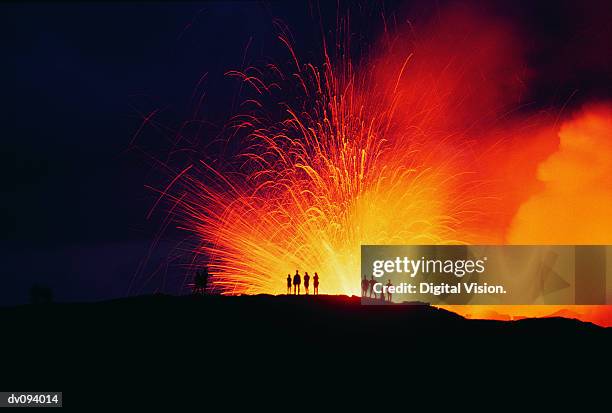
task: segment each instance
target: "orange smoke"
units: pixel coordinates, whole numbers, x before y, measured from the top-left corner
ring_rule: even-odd
[[[433,22],[419,27],[407,25],[395,34],[383,37],[369,67],[378,84],[394,90],[394,126],[395,138],[408,140],[404,131],[416,131],[409,136],[410,141],[420,140],[427,150],[427,161],[429,165],[447,164],[450,174],[459,175],[469,205],[461,216],[459,241],[474,244],[503,244],[506,237],[506,229],[520,203],[528,197],[526,182],[531,179],[538,162],[552,151],[550,136],[544,132],[545,116],[533,116],[517,119],[512,115],[519,106],[531,73],[525,64],[520,38],[504,21],[461,6],[455,6],[442,11]],[[509,155],[521,164],[521,169],[512,173],[522,176],[520,182],[508,182],[506,168],[517,168],[509,163]],[[523,154],[513,145],[527,136],[531,138],[521,146],[527,149]]]
[[[538,166],[537,179],[545,185],[542,190],[532,196],[521,205],[508,231],[508,242],[512,244],[612,244],[612,105],[600,105],[587,108],[571,120],[564,123],[558,132],[559,142],[558,149]]]
[[[384,36],[374,63],[377,67],[376,75],[381,83],[392,83],[403,96],[397,106],[398,115],[414,127],[421,127],[429,133],[437,133],[446,138],[445,144],[465,146],[464,138],[474,138],[502,120],[517,107],[526,88],[530,75],[525,63],[519,36],[504,21],[468,8],[457,6],[442,11],[431,23],[417,27],[406,25],[394,35]],[[401,76],[396,75],[401,66]]]
[[[548,157],[541,161],[531,179],[511,173],[507,176],[508,183],[527,184],[525,191],[533,193],[521,203],[508,228],[507,244],[612,244],[612,104],[589,105],[562,124],[558,131],[557,147]],[[454,311],[473,318],[514,319],[529,317],[540,317],[553,315],[580,319],[612,327],[612,306],[468,306],[464,307],[450,307]],[[536,146],[516,146],[505,151],[514,160],[518,157],[540,156],[537,149],[542,147],[541,140],[536,140]],[[511,162],[519,172],[520,163]],[[533,183],[539,184],[539,190],[533,190]]]
[[[402,120],[444,143],[434,149],[442,160],[457,151],[453,166],[467,172],[465,179],[474,183],[473,198],[478,200],[475,213],[461,223],[463,240],[470,243],[515,244],[612,244],[612,106],[608,104],[591,105],[561,122],[555,113],[514,114],[526,89],[531,72],[524,63],[520,38],[505,22],[458,7],[444,11],[435,23],[420,29],[416,38],[413,26],[387,41],[391,45],[377,60],[378,65],[388,69],[379,71],[379,76],[411,98],[400,100],[397,110]],[[452,306],[447,308],[469,317],[499,319],[509,319],[555,315],[577,318],[603,325],[612,325],[612,306]],[[391,68],[401,67],[401,78],[393,78]]]

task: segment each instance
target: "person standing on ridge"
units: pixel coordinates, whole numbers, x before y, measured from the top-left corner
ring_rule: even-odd
[[[392,294],[389,290],[389,287],[393,286],[392,282],[391,284],[391,279],[389,279],[386,285],[387,287],[387,301],[390,302],[392,301]]]
[[[292,275],[288,274],[287,279],[287,295],[290,295],[291,293],[292,281],[291,276]]]
[[[374,286],[376,282],[372,276],[368,283],[368,296],[371,297],[376,298],[376,294],[374,290]]]
[[[197,270],[194,277],[193,289],[192,291],[194,295],[203,293],[203,284],[204,284],[202,272],[199,270]]]
[[[308,295],[309,293],[309,283],[310,277],[307,271],[306,273],[305,271],[304,280],[305,294]]]
[[[313,278],[314,294],[314,295],[318,295],[319,279],[319,277],[316,271]]]
[[[368,296],[369,281],[365,275],[364,274],[361,283],[361,287],[362,295],[360,295],[364,298]]]
[[[300,293],[301,275],[300,277],[299,272],[297,269],[293,279],[294,295],[299,295]]]
[[[208,282],[210,276],[209,272],[208,267],[209,266],[205,265],[202,272],[203,282],[203,294],[206,295]]]

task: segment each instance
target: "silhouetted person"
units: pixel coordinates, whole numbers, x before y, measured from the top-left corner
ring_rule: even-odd
[[[291,290],[292,284],[291,276],[292,275],[288,274],[287,279],[287,294],[289,295],[291,294]]]
[[[319,279],[319,277],[316,271],[313,279],[314,295],[318,295]]]
[[[309,293],[309,285],[310,277],[307,271],[306,273],[305,271],[304,280],[305,294],[308,295]]]
[[[194,279],[193,293],[202,295],[206,294],[207,286],[210,275],[206,265],[203,269],[196,272]]]
[[[387,301],[391,302],[392,300],[392,295],[387,288]],[[388,287],[392,286],[391,280],[389,279],[386,285]]]
[[[366,277],[365,275],[364,275],[361,281],[361,296],[363,297],[367,297],[368,293],[368,290],[369,282]]]
[[[294,294],[295,296],[295,294],[299,295],[300,293],[301,275],[300,277],[299,272],[297,269],[296,272],[293,278]]]
[[[372,276],[370,280],[368,282],[368,296],[371,297],[376,298],[376,294],[374,290],[374,286],[376,282]]]
[[[205,285],[204,276],[203,272],[201,270],[197,270],[195,275],[194,277],[193,294],[203,294],[205,289]]]
[[[37,285],[33,285],[30,290],[30,299],[31,303],[36,305],[43,304],[49,304],[53,302],[53,294],[51,288],[44,286]]]
[[[204,268],[202,272],[203,284],[203,294],[206,294],[207,290],[208,281],[210,276],[209,271],[207,266],[204,266]]]

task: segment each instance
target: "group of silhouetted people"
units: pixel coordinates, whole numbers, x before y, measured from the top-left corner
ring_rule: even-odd
[[[387,290],[386,296],[382,289],[378,297],[374,290],[374,286],[377,281],[372,277],[368,280],[365,276],[362,278],[361,285],[362,297],[367,298],[372,298],[376,299],[377,298],[383,301],[387,301],[392,302],[392,294]],[[390,279],[387,282],[386,286],[389,287],[393,285]]]
[[[291,274],[288,274],[287,279],[287,293],[288,295],[292,294],[292,286],[293,288],[293,295],[300,295],[300,288],[302,280],[298,270],[296,270],[295,274],[292,278]],[[308,295],[309,293],[310,280],[311,278],[307,271],[305,273],[303,278],[304,284],[305,294]],[[313,278],[313,294],[318,296],[319,280],[319,275],[315,272]]]
[[[210,276],[207,265],[201,270],[197,271],[194,278],[193,293],[196,294],[205,295],[207,290],[208,280]]]
[[[383,301],[392,301],[392,295],[387,287],[386,294],[383,289],[378,295],[374,290],[374,287],[377,282],[373,276],[369,279],[364,276],[361,281],[361,293],[363,298],[370,298],[379,299]],[[207,291],[208,281],[211,275],[206,265],[203,269],[196,271],[193,286],[193,293],[204,295]],[[287,295],[300,295],[301,291],[302,277],[297,269],[294,275],[288,274],[286,279],[287,291]],[[304,291],[306,295],[309,295],[310,282],[312,278],[313,284],[313,295],[319,295],[319,276],[316,271],[312,277],[306,272],[305,271],[303,278]],[[384,286],[391,287],[392,285],[390,278]]]

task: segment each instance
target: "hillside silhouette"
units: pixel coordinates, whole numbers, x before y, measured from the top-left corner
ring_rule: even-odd
[[[5,356],[2,367],[4,379],[10,378],[12,388],[34,388],[72,389],[78,388],[80,397],[93,394],[96,385],[132,386],[154,380],[166,383],[189,380],[195,374],[198,387],[205,381],[236,380],[236,372],[258,375],[274,367],[280,367],[309,380],[321,380],[320,372],[353,369],[380,372],[413,367],[415,362],[427,363],[427,369],[439,368],[455,371],[448,363],[493,358],[500,365],[511,365],[517,357],[531,356],[541,362],[565,363],[566,354],[607,355],[612,341],[612,329],[565,318],[526,319],[512,322],[467,319],[448,311],[424,305],[394,306],[362,306],[359,297],[333,296],[182,296],[153,295],[128,298],[96,303],[77,303],[29,305],[0,309],[0,324],[3,328],[2,349]],[[146,386],[145,395],[152,390]]]

